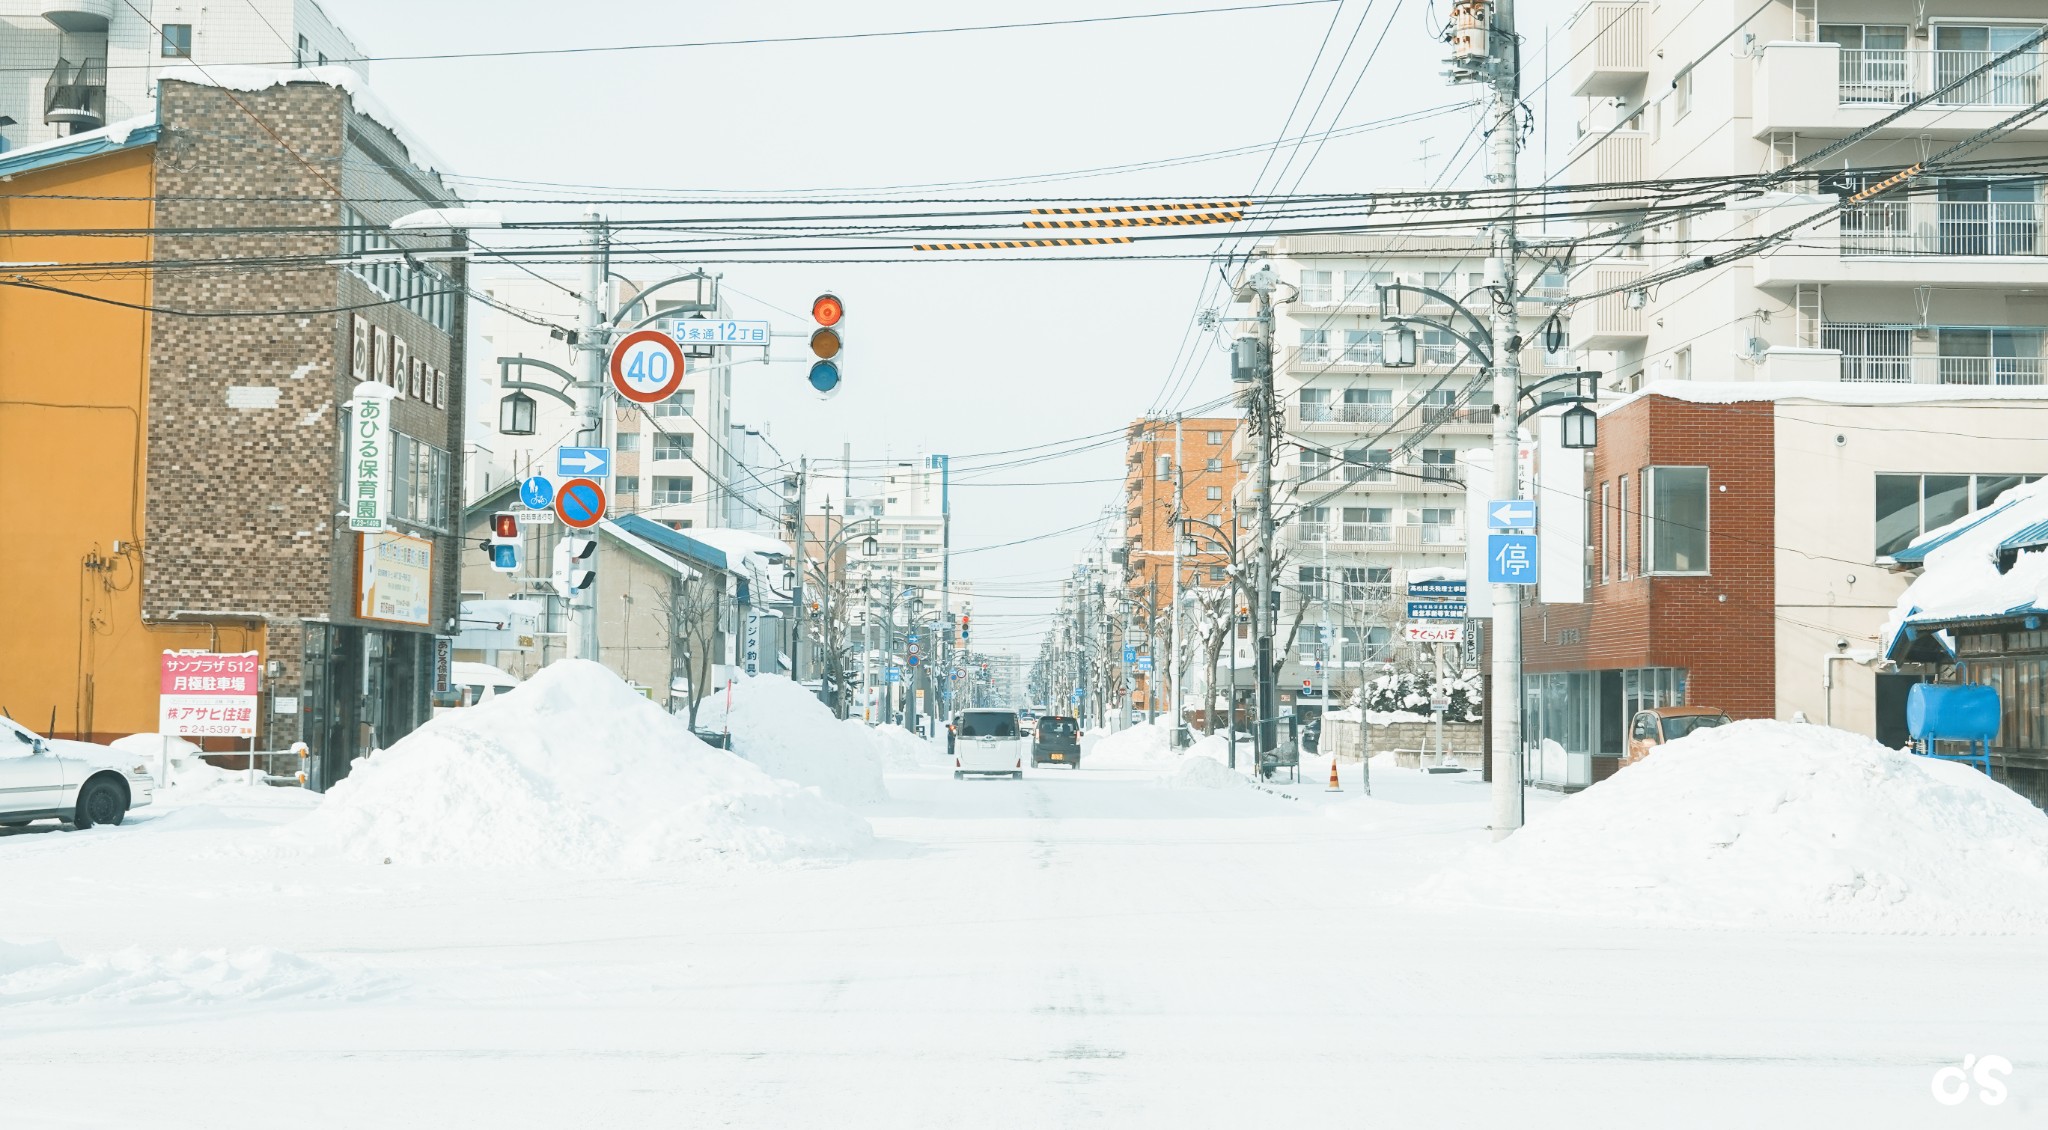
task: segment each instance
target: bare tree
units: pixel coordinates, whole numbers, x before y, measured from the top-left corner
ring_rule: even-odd
[[[720,602],[719,588],[708,575],[690,570],[672,577],[666,594],[657,598],[670,632],[672,684],[678,678],[687,685],[687,713],[689,726],[695,730],[700,703],[708,691],[718,641]]]

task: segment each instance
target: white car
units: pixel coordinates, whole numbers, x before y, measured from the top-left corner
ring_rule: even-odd
[[[0,717],[0,827],[19,827],[37,819],[55,818],[82,829],[97,824],[119,825],[129,810],[152,803],[154,781],[136,756],[93,743],[45,739],[11,720]]]
[[[1030,755],[1029,740],[1025,735],[1017,710],[976,709],[960,712],[949,729],[949,746],[956,762],[955,779],[973,775],[1007,776],[1018,779],[1023,778],[1023,766]]]

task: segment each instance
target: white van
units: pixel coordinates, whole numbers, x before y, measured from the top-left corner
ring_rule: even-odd
[[[949,727],[948,744],[955,758],[955,779],[961,779],[971,774],[1005,776],[1022,779],[1024,765],[1030,754],[1029,741],[1025,734],[1017,711],[1001,709],[974,709],[958,713]]]

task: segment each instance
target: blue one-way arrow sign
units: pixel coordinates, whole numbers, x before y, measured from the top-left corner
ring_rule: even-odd
[[[1499,530],[1522,529],[1534,529],[1537,525],[1537,505],[1535,500],[1501,500],[1490,503],[1487,510],[1489,528]]]
[[[564,477],[602,478],[609,477],[612,458],[610,449],[598,447],[565,447],[558,449],[558,474]]]

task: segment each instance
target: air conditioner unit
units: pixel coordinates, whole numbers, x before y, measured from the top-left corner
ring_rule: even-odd
[[[1744,339],[1743,345],[1738,351],[1738,357],[1752,364],[1761,364],[1764,360],[1769,351],[1770,347],[1768,342],[1758,337],[1751,336]]]

